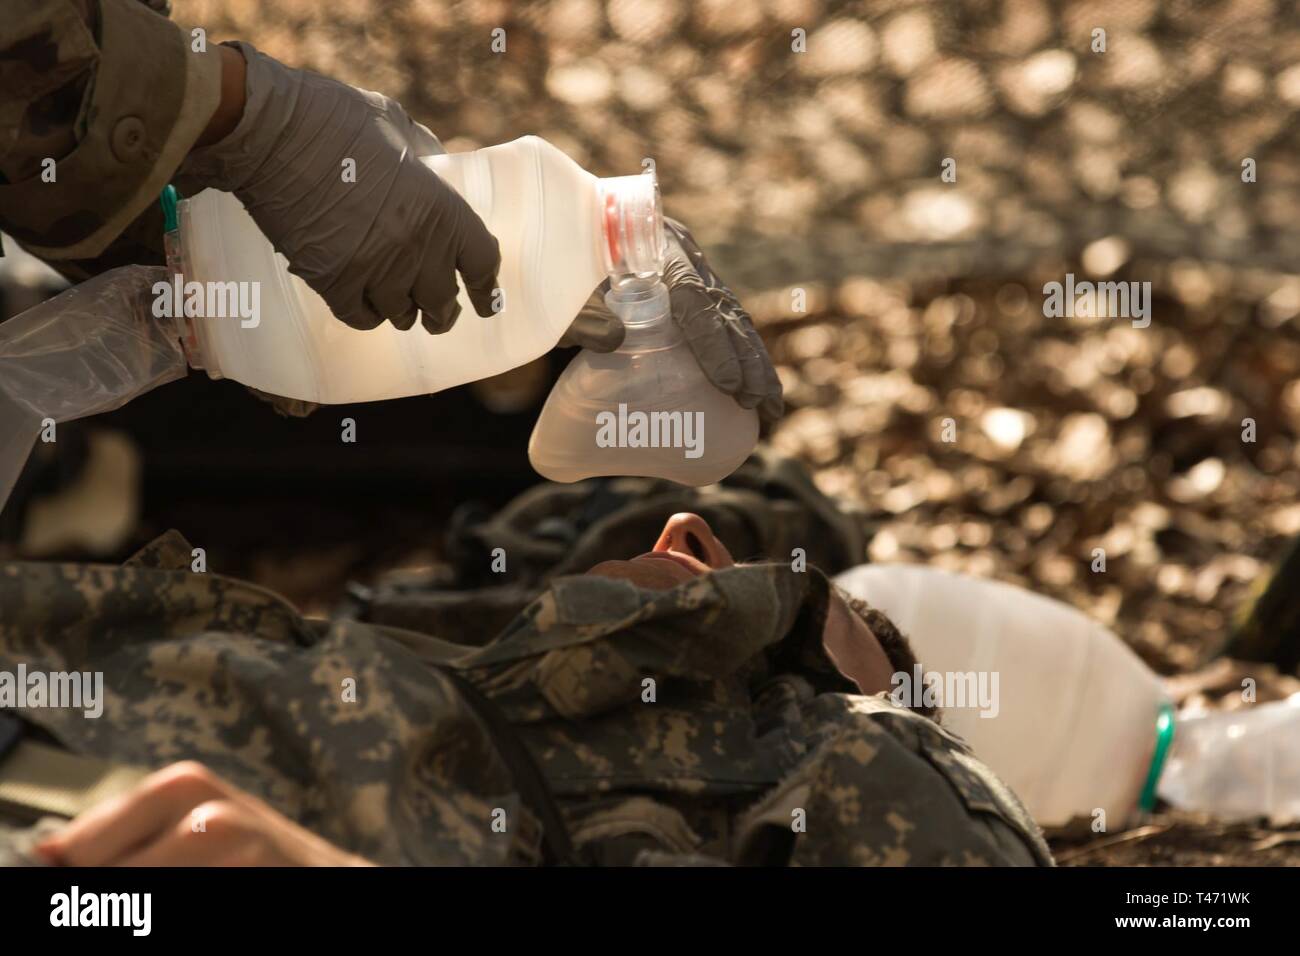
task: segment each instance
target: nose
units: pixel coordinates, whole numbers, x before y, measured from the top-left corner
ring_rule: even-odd
[[[695,513],[678,513],[669,518],[653,551],[672,551],[693,556],[713,569],[731,567],[735,562],[725,546],[715,536],[706,521]]]

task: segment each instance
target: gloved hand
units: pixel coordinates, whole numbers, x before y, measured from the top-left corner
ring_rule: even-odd
[[[448,331],[458,318],[457,269],[479,316],[489,317],[500,257],[497,242],[465,201],[418,159],[442,151],[430,130],[413,121],[398,103],[379,94],[360,90],[315,73],[290,68],[242,42],[235,44],[246,60],[246,99],[241,120],[230,134],[213,144],[190,151],[176,178],[183,193],[209,186],[234,193],[275,246],[290,262],[290,271],[304,279],[348,326],[369,330],[387,320],[402,331],[411,328],[419,310],[424,327],[433,334]],[[355,181],[345,181],[345,161],[355,160]]]
[[[665,216],[667,254],[663,279],[669,290],[673,319],[681,330],[702,370],[713,385],[734,397],[743,408],[757,408],[761,419],[771,424],[780,418],[784,409],[781,385],[762,341],[743,306],[712,269],[687,227]],[[605,305],[603,297],[609,286],[608,280],[594,292],[560,342],[561,347],[577,345],[599,352],[611,352],[622,344],[625,332],[621,323]]]

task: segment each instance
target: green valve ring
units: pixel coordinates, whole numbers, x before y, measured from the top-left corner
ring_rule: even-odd
[[[165,232],[170,233],[178,231],[178,219],[177,206],[180,197],[175,187],[169,184],[162,191],[160,199],[165,221]]]
[[[1169,752],[1175,732],[1175,713],[1172,704],[1166,701],[1161,704],[1156,721],[1156,742],[1146,781],[1139,800],[1139,808],[1142,813],[1150,813],[1155,806],[1157,785]]]

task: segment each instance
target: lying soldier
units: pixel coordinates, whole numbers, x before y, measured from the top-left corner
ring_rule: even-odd
[[[883,615],[838,593],[819,569],[782,563],[737,564],[701,517],[680,513],[669,519],[651,552],[557,578],[492,640],[479,644],[354,619],[307,620],[274,595],[247,583],[189,570],[190,548],[173,532],[123,567],[0,563],[0,671],[103,672],[103,716],[94,720],[68,707],[21,710],[29,750],[48,740],[82,758],[161,769],[33,845],[15,828],[0,838],[45,862],[79,865],[264,864],[795,864],[804,865],[1051,864],[1050,853],[1017,799],[956,739],[926,715],[896,707],[887,697],[891,675],[915,664],[910,647]],[[10,761],[0,760],[0,800],[5,791]]]

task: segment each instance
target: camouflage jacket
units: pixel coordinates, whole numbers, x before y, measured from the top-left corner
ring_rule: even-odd
[[[960,741],[930,721],[880,699],[855,695],[825,655],[820,637],[828,584],[819,571],[796,572],[786,564],[749,565],[712,573],[669,591],[644,591],[624,581],[580,576],[557,577],[497,638],[478,648],[436,635],[345,619],[305,620],[277,596],[247,583],[189,569],[190,547],[174,532],[122,567],[12,562],[0,565],[0,670],[100,671],[104,678],[103,716],[92,720],[78,710],[33,708],[19,714],[73,751],[149,767],[195,758],[335,844],[389,865],[534,863],[539,857],[538,823],[524,806],[492,736],[445,675],[452,668],[504,712],[546,777],[583,856],[594,863],[1047,864],[1051,856],[1019,803]]]
[[[220,99],[221,66],[215,46],[195,50],[191,34],[166,19],[168,0],[5,0],[0,26],[0,229],[75,281],[128,262],[161,264],[162,221],[158,196],[209,121]],[[46,174],[46,159],[54,160],[53,175]]]

